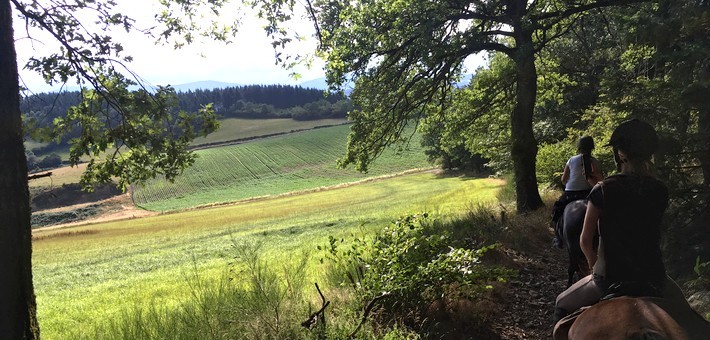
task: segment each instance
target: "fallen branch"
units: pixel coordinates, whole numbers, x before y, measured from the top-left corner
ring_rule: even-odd
[[[322,321],[321,324],[325,325],[325,316],[324,312],[327,307],[331,302],[326,300],[319,287],[317,283],[314,284],[322,300],[322,307],[317,311],[311,314],[309,318],[305,321],[301,323],[302,326],[309,329],[319,321],[319,316]]]
[[[44,177],[48,177],[52,175],[52,172],[45,172],[47,173],[39,174],[30,175],[27,177],[28,181],[29,181],[40,178]]]
[[[360,322],[357,327],[348,337],[348,339],[352,339],[359,331],[363,325],[366,321],[371,311],[374,307],[376,302],[391,295],[390,293],[382,293],[382,294],[372,299],[365,308],[364,311],[363,316]]]

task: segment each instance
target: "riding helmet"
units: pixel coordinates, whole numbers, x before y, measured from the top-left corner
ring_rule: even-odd
[[[614,130],[607,146],[611,146],[622,151],[630,157],[635,157],[648,158],[654,154],[658,146],[658,136],[654,128],[649,124],[637,119],[631,119],[623,122]]]

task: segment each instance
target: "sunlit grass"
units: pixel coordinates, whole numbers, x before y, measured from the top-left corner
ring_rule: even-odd
[[[235,240],[264,243],[264,255],[268,259],[287,266],[297,253],[308,251],[317,259],[316,246],[325,244],[329,235],[339,237],[378,229],[405,213],[428,211],[443,214],[455,214],[474,204],[493,201],[503,181],[491,179],[471,179],[456,177],[439,177],[431,173],[419,173],[330,190],[249,202],[234,205],[169,214],[146,218],[56,230],[39,231],[35,233],[33,266],[39,318],[44,339],[72,339],[88,337],[94,327],[102,325],[134,306],[158,305],[169,308],[187,299],[191,291],[186,278],[196,273],[214,279],[223,276],[234,256],[232,246]],[[315,283],[323,272],[313,260],[307,271]]]
[[[49,177],[42,177],[29,181],[29,187],[57,187],[66,184],[79,183],[81,175],[86,168],[86,164],[84,163],[73,167],[67,166],[50,170],[48,171],[53,174]],[[40,174],[44,174],[44,172],[39,173]]]
[[[348,121],[345,119],[327,119],[303,121],[298,121],[291,119],[244,119],[229,118],[220,121],[220,128],[216,131],[206,137],[195,138],[194,145],[229,141],[287,132],[297,130],[310,129],[316,127],[334,125],[339,125]],[[82,172],[86,169],[86,164],[80,164],[76,167],[71,167],[67,166],[51,170],[53,176],[40,178],[29,182],[30,186],[34,187],[45,186],[60,186],[64,184],[78,183]],[[33,141],[28,141],[24,143],[27,151],[47,144]],[[57,150],[55,153],[59,154],[62,159],[66,161],[69,156],[69,147],[61,150]],[[40,153],[39,157],[47,156]]]
[[[278,133],[284,133],[296,130],[309,129],[316,127],[332,125],[338,125],[347,122],[347,119],[328,119],[301,121],[294,120],[289,118],[283,119],[251,119],[230,118],[221,120],[219,129],[206,137],[200,137],[195,139],[193,145],[230,141],[238,139],[250,138]]]
[[[349,126],[337,126],[260,140],[248,143],[197,151],[198,158],[193,166],[189,168],[173,183],[160,178],[149,181],[143,185],[134,187],[133,196],[135,203],[145,209],[155,211],[165,211],[183,209],[201,205],[224,202],[229,202],[268,195],[275,195],[323,186],[327,186],[405,171],[410,169],[431,167],[417,138],[412,141],[409,147],[399,153],[394,150],[388,150],[372,163],[367,174],[351,169],[337,169],[337,159],[344,156]]]

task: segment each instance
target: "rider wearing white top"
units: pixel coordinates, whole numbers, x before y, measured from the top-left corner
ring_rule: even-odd
[[[587,179],[585,172],[584,159],[583,161],[584,154],[579,154],[572,157],[567,161],[566,166],[569,172],[569,179],[565,185],[565,191],[577,191],[590,190],[592,186]]]
[[[586,198],[594,185],[603,178],[599,161],[590,155],[594,147],[594,142],[592,137],[588,136],[582,136],[577,143],[578,154],[570,158],[565,165],[561,180],[565,187],[565,191],[553,207],[551,226],[555,231],[554,245],[558,248],[563,248],[560,226],[558,222],[562,215],[567,204],[573,201]]]

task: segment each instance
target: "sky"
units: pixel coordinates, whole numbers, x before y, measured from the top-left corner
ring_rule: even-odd
[[[128,36],[119,32],[112,36],[124,46],[126,54],[133,56],[134,61],[127,66],[150,85],[176,85],[207,80],[246,85],[255,84],[286,84],[295,85],[306,81],[324,77],[323,62],[317,59],[312,68],[299,67],[294,70],[302,76],[298,80],[290,76],[291,72],[275,64],[274,51],[262,28],[263,23],[252,14],[244,16],[242,26],[232,44],[201,40],[176,51],[172,46],[156,44],[151,38],[136,34]],[[57,86],[51,87],[36,73],[22,69],[29,57],[57,48],[52,39],[35,32],[31,36],[37,40],[29,40],[23,24],[15,15],[14,20],[16,44],[21,83],[33,92],[46,92],[56,90]],[[151,24],[155,6],[150,4],[158,0],[121,0],[119,6],[130,16],[136,19],[138,24],[144,27]],[[297,52],[313,51],[317,43],[312,35],[313,29],[308,20],[300,20],[292,29],[298,30],[307,40],[288,45],[288,51]],[[466,63],[472,71],[482,62],[482,57],[472,57]]]

